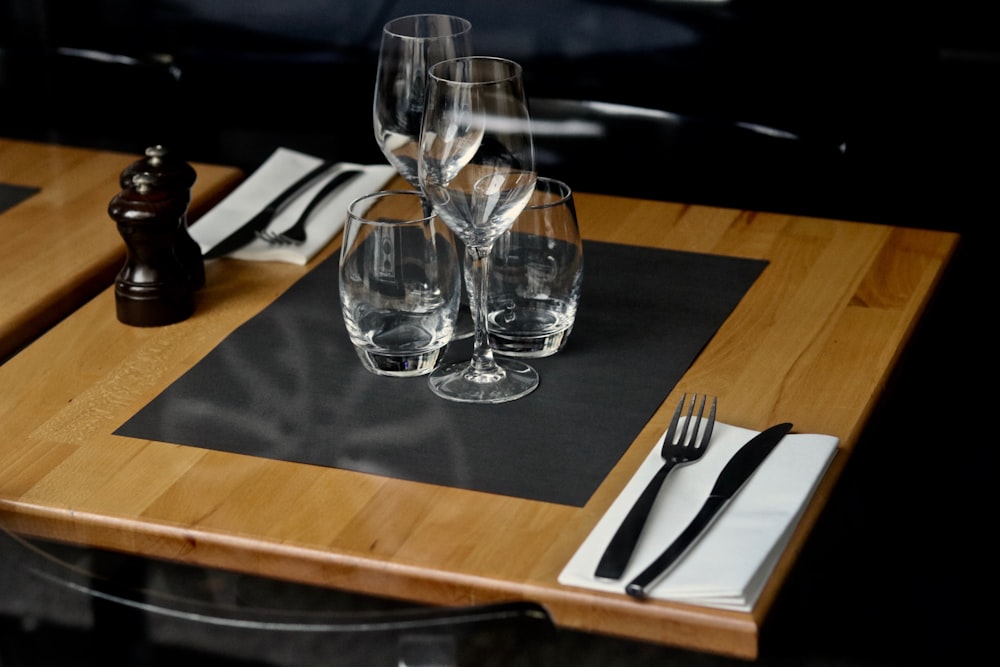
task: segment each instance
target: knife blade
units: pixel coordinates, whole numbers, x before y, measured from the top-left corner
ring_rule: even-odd
[[[773,426],[758,434],[739,449],[721,471],[707,499],[695,517],[668,548],[626,586],[626,594],[636,598],[645,598],[648,592],[691,547],[738,492],[775,447],[792,428],[792,423],[782,423]]]
[[[282,206],[297,195],[317,178],[337,164],[335,161],[325,161],[308,172],[279,194],[258,213],[220,242],[203,254],[203,259],[212,259],[225,255],[246,245],[256,238],[256,233],[266,228]]]

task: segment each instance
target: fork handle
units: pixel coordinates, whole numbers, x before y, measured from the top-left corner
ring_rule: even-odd
[[[650,513],[665,479],[676,463],[668,461],[661,466],[630,510],[607,547],[595,571],[596,578],[617,580],[621,577],[630,561]]]

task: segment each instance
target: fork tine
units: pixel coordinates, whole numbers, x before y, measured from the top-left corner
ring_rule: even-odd
[[[709,410],[709,416],[705,419],[705,411],[708,395],[702,395],[700,405],[698,405],[698,394],[692,394],[690,404],[687,400],[688,396],[686,392],[682,396],[669,423],[664,443],[664,447],[672,445],[689,445],[696,447],[706,446],[710,441],[716,419],[717,397],[713,397]],[[685,412],[686,408],[686,418],[678,436],[677,432],[681,415]],[[699,432],[701,432],[701,439],[699,443]],[[697,415],[694,414],[697,405]]]
[[[700,446],[705,448],[709,444],[712,434],[716,418],[717,397],[713,396],[713,400],[705,429]]]
[[[697,418],[694,420],[692,433],[690,439],[684,442],[683,444],[696,445],[698,434],[703,416],[707,397],[703,395]],[[691,422],[695,404],[697,401],[697,395],[694,394],[685,427]]]
[[[287,245],[292,243],[293,241],[287,237],[284,233],[280,233],[268,231],[257,232],[258,237],[262,240],[272,245]]]
[[[677,438],[675,444],[682,445],[687,441],[687,437],[688,427],[691,426],[691,413],[694,412],[694,405],[698,400],[698,394],[691,394],[691,407],[688,408],[688,412],[684,421],[684,425],[681,429],[681,433]],[[687,394],[685,393],[681,398],[681,410],[687,399]]]
[[[664,441],[664,445],[667,446],[674,443],[676,432],[680,417],[686,401],[686,392],[679,401],[670,421]]]
[[[273,244],[278,244],[281,240],[281,235],[275,232],[267,231],[257,231],[257,237],[262,240],[268,243]]]

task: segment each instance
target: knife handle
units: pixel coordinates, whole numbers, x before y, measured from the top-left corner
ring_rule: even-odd
[[[301,177],[291,185],[289,186],[264,207],[260,215],[266,213],[273,217],[281,206],[287,201],[298,195],[301,190],[314,181],[322,174],[330,169],[338,163],[333,160],[325,160]]]
[[[339,172],[336,176],[329,180],[307,205],[300,215],[298,220],[303,221],[308,219],[313,211],[328,198],[330,194],[342,187],[345,183],[358,177],[363,173],[361,169],[352,169]],[[304,222],[298,223],[296,224],[304,224]]]
[[[711,523],[720,510],[729,499],[721,496],[709,496],[695,517],[667,549],[626,586],[626,594],[636,598],[646,598],[648,589],[660,581],[670,568],[688,549]]]
[[[666,462],[658,470],[628,513],[608,545],[595,571],[595,577],[616,580],[622,576],[630,561],[650,513],[667,475],[674,467],[673,462]]]

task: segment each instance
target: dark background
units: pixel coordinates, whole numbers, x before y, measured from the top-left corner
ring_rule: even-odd
[[[995,301],[996,281],[986,264],[997,216],[992,206],[997,174],[1000,45],[987,1],[934,2],[733,0],[725,3],[579,0],[466,2],[105,0],[6,0],[0,8],[0,135],[122,150],[137,155],[149,144],[166,143],[188,160],[233,164],[251,171],[279,144],[330,158],[362,162],[382,161],[370,129],[370,107],[379,32],[385,20],[408,13],[446,11],[470,18],[477,51],[521,61],[534,116],[544,129],[537,138],[540,170],[583,190],[956,231],[964,239],[952,266],[849,464],[844,479],[764,628],[764,664],[791,665],[952,664],[986,650],[993,592],[989,538],[995,503],[987,485],[996,464],[996,439],[978,430],[988,423],[996,347],[984,323]],[[714,664],[699,656],[572,636],[594,664],[611,664],[623,654],[682,664]],[[569,119],[596,124],[598,137],[569,135]]]

